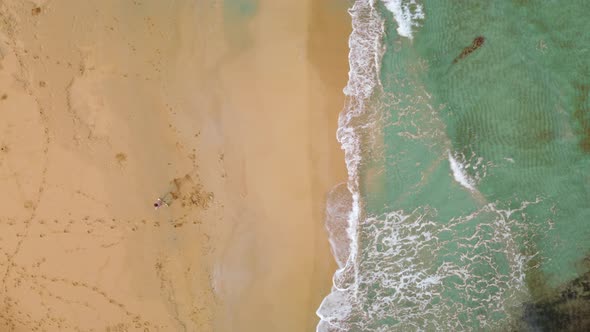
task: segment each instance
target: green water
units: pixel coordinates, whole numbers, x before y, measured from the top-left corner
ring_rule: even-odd
[[[415,31],[413,40],[399,37],[391,13],[384,8],[386,52],[383,57],[381,75],[383,90],[379,98],[385,118],[379,123],[382,128],[382,153],[373,153],[363,165],[363,197],[369,218],[360,226],[360,267],[364,314],[371,319],[362,329],[367,331],[412,330],[542,330],[590,326],[572,322],[577,316],[549,329],[539,314],[548,315],[543,306],[555,302],[576,278],[585,278],[589,265],[583,261],[590,253],[590,73],[590,2],[586,1],[422,1],[426,18]],[[464,167],[464,173],[476,189],[472,191],[459,184],[451,172],[449,153]],[[479,36],[486,38],[484,45],[453,64],[454,59]],[[550,314],[558,315],[563,303],[559,302]],[[588,306],[577,299],[573,304]]]

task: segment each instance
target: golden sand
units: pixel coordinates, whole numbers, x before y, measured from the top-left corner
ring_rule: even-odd
[[[326,192],[345,178],[344,162],[335,135],[347,74],[347,39],[350,24],[344,1],[258,1],[255,10],[245,15],[218,1],[103,0],[99,1],[59,0],[6,0],[0,3],[0,218],[0,331],[312,331],[317,322],[315,310],[330,288],[335,267],[322,223]],[[158,196],[171,205],[155,210],[152,205]]]

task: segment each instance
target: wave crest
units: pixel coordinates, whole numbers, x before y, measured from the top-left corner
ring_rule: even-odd
[[[422,5],[418,4],[415,0],[404,1],[400,0],[384,0],[385,7],[393,13],[394,19],[398,25],[397,31],[399,35],[412,39],[413,37],[412,32],[413,34],[412,27],[419,27],[419,21],[425,18]]]

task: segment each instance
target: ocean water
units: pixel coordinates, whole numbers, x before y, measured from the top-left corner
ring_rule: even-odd
[[[590,65],[590,1],[516,0],[512,1],[356,0],[350,10],[353,28],[350,38],[350,67],[346,106],[339,119],[338,138],[345,152],[349,176],[347,186],[333,189],[326,212],[330,239],[339,269],[334,276],[334,287],[318,309],[318,331],[590,331]]]

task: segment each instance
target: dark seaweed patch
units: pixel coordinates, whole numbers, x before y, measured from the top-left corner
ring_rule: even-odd
[[[525,304],[524,311],[524,315],[522,319],[523,326],[518,330],[531,331],[590,331],[590,272],[585,274],[569,283],[558,292],[556,296],[535,302]]]
[[[453,63],[455,63],[471,54],[472,53],[476,50],[480,48],[485,42],[485,38],[483,36],[479,36],[475,38],[470,46],[464,48],[460,54],[453,61]]]

